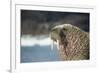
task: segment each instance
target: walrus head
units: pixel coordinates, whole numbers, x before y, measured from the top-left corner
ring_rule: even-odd
[[[54,28],[53,27],[50,33],[50,36],[53,41],[57,42],[57,40],[61,40],[61,38],[65,38],[67,33],[68,29],[71,28],[72,25],[68,24],[65,24],[56,26]]]
[[[71,24],[61,24],[63,25],[58,25],[53,28],[52,29],[50,33],[50,38],[57,43],[57,46],[59,46],[59,43],[60,43],[60,47],[61,45],[62,44],[63,44],[63,48],[64,47],[66,47],[67,46],[67,41],[63,41],[66,40],[66,36],[70,28],[71,30],[72,26]],[[65,42],[66,44],[64,46],[64,44]],[[60,42],[62,42],[61,44]],[[59,50],[59,47],[58,48]]]

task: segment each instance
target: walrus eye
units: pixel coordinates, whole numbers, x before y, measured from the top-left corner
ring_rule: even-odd
[[[68,29],[64,28],[62,29],[66,31]]]
[[[63,32],[64,31],[60,31],[60,36],[61,38],[66,36],[65,35]]]

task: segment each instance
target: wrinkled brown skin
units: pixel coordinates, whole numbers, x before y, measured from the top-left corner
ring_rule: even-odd
[[[61,57],[62,60],[89,60],[89,33],[86,32],[77,27],[70,24],[65,24],[56,26],[54,28],[53,27],[50,33],[50,35],[51,39],[55,41],[56,43],[58,39],[59,41],[59,53]]]

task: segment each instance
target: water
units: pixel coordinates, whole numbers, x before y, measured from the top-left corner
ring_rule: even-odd
[[[56,46],[55,44],[52,50],[51,47],[51,41],[49,37],[45,35],[43,36],[23,36],[21,39],[21,63],[36,62],[40,62],[55,61],[60,61],[60,59],[58,51]]]

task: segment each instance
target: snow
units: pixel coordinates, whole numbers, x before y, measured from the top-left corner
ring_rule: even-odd
[[[21,46],[33,46],[37,45],[42,46],[47,46],[51,45],[51,50],[53,50],[54,46],[54,44],[57,44],[52,40],[51,39],[49,36],[42,36],[36,37],[38,36],[33,37],[35,36],[24,36],[22,37],[21,38]]]

